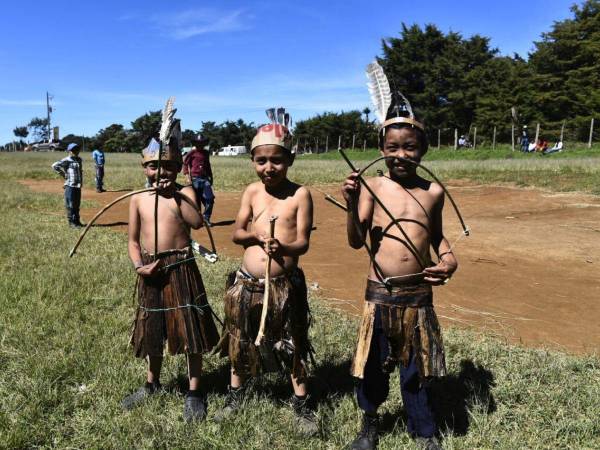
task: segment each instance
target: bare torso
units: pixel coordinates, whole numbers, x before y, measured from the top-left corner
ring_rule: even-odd
[[[172,249],[180,249],[189,245],[190,239],[190,229],[182,217],[180,208],[174,197],[168,198],[163,196],[159,196],[158,207],[158,251],[161,252]],[[139,228],[141,248],[150,253],[154,253],[155,245],[155,201],[156,197],[154,192],[148,192],[139,195],[135,200],[137,203],[137,212],[139,219]],[[191,193],[184,188],[182,192],[188,195]]]
[[[421,179],[414,185],[408,188],[386,177],[369,178],[367,182],[401,227],[406,236],[398,228],[380,206],[374,201],[370,234],[370,238],[375,256],[375,260],[382,273],[382,277],[403,277],[407,275],[418,274],[423,270],[419,258],[427,266],[431,265],[430,247],[432,240],[432,227],[440,202],[443,198],[443,192],[439,185]],[[378,279],[375,269],[371,264],[369,277],[374,280]],[[413,277],[406,277],[405,281],[417,281],[423,278],[420,274]],[[366,195],[370,197],[369,193],[365,189],[361,195]]]
[[[266,237],[270,237],[270,217],[277,217],[275,223],[274,236],[281,244],[288,244],[297,240],[298,234],[298,218],[299,204],[303,196],[301,191],[306,189],[296,184],[290,182],[286,190],[275,195],[270,194],[262,183],[258,182],[249,186],[247,190],[251,213],[251,220],[247,225],[246,230]],[[261,245],[250,245],[245,250],[242,265],[243,270],[255,277],[264,278],[268,256]],[[270,275],[275,276],[290,272],[298,265],[298,257],[283,255],[272,259]]]

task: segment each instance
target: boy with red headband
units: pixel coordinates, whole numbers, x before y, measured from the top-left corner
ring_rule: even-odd
[[[241,269],[230,274],[225,300],[225,325],[220,346],[222,356],[229,356],[231,364],[231,378],[225,405],[214,420],[221,421],[233,415],[242,406],[246,379],[262,372],[283,370],[290,371],[294,394],[290,399],[298,429],[303,435],[315,435],[318,431],[314,414],[309,407],[306,383],[308,360],[313,355],[308,335],[310,316],[305,279],[302,270],[298,267],[299,257],[308,251],[313,218],[312,201],[309,190],[289,180],[286,173],[295,159],[291,149],[291,135],[288,128],[290,118],[281,107],[275,120],[275,110],[266,111],[273,123],[259,127],[251,147],[252,162],[259,181],[248,186],[243,195],[236,220],[233,241],[245,248]],[[263,301],[268,305],[263,312]],[[264,338],[256,338],[264,332]]]

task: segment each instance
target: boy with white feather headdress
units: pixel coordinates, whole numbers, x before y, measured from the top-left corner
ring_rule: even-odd
[[[129,210],[128,243],[129,255],[138,278],[136,286],[138,305],[134,320],[131,342],[136,357],[148,359],[146,384],[123,400],[122,407],[126,410],[130,410],[144,402],[151,396],[161,392],[160,376],[164,347],[173,355],[185,354],[188,362],[189,389],[185,397],[183,417],[186,421],[203,420],[207,412],[206,396],[200,389],[200,377],[202,369],[202,354],[209,352],[218,341],[218,334],[199,270],[194,260],[190,242],[190,228],[196,229],[202,226],[203,221],[198,209],[194,191],[190,186],[184,187],[176,183],[176,177],[182,167],[180,121],[174,118],[175,111],[172,97],[165,106],[159,140],[152,139],[147,147],[142,150],[142,165],[148,181],[155,190],[141,193],[132,197]]]
[[[432,304],[432,285],[445,284],[457,267],[457,262],[442,232],[442,215],[444,192],[440,185],[421,178],[415,169],[428,148],[424,125],[416,119],[409,102],[400,92],[392,92],[383,69],[375,62],[368,66],[369,88],[379,121],[379,148],[388,168],[388,175],[364,180],[370,189],[362,189],[358,173],[354,172],[345,180],[342,191],[348,206],[347,231],[349,244],[354,248],[362,247],[368,234],[371,242],[372,260],[367,282],[364,311],[351,373],[358,380],[356,391],[358,405],[363,411],[363,428],[350,447],[354,450],[368,450],[378,448],[378,408],[387,398],[389,391],[389,374],[400,365],[401,391],[407,418],[407,429],[422,445],[431,450],[440,448],[436,438],[437,428],[428,395],[427,382],[446,373],[443,344],[439,324]],[[437,264],[432,263],[430,249],[434,250],[440,260]],[[387,209],[393,221],[383,209]]]

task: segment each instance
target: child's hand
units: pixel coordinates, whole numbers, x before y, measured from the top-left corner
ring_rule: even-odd
[[[344,181],[342,188],[342,194],[346,202],[356,201],[360,193],[360,182],[358,178],[358,172],[354,172],[347,177]]]
[[[175,184],[173,181],[169,180],[161,179],[158,183],[154,183],[153,186],[158,188],[158,192],[162,194],[169,194],[174,192],[175,190]]]
[[[447,263],[441,260],[437,265],[425,268],[423,272],[425,276],[424,281],[430,284],[435,285],[439,285],[446,284],[449,280],[456,269],[456,266]]]
[[[161,266],[161,260],[157,260],[149,264],[139,267],[136,269],[136,273],[144,277],[149,277],[154,275],[160,270]]]
[[[257,239],[261,242],[263,249],[268,256],[274,257],[278,256],[281,251],[281,245],[278,240],[274,238],[270,238],[265,235],[257,235]]]

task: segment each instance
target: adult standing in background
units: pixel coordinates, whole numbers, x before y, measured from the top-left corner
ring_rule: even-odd
[[[96,186],[96,192],[100,193],[106,191],[103,187],[105,156],[103,150],[99,149],[95,149],[92,153],[92,157],[94,161],[95,166],[95,170],[96,178],[95,176]]]
[[[527,125],[524,125],[522,129],[521,140],[521,151],[527,153],[529,150],[529,139]]]
[[[209,139],[201,134],[197,134],[193,139],[192,144],[192,150],[185,156],[184,163],[183,172],[192,184],[199,203],[203,205],[204,209],[203,213],[205,224],[211,226],[210,219],[213,208],[215,196],[212,188],[213,180],[213,176],[209,158],[210,154],[208,149]]]

